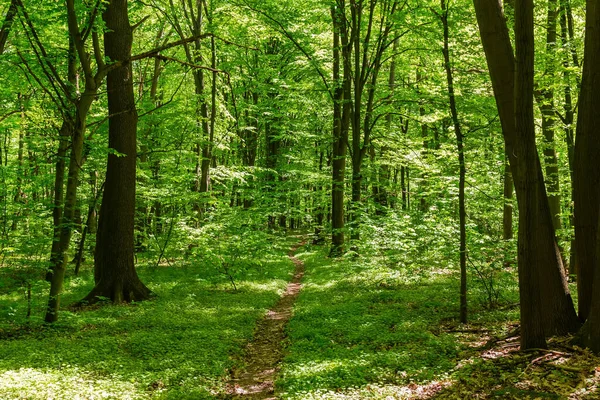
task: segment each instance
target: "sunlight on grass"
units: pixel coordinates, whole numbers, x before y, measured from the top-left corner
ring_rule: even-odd
[[[398,385],[370,384],[359,387],[353,387],[335,390],[317,390],[298,393],[290,396],[283,397],[290,400],[296,399],[309,400],[358,400],[367,399],[406,400],[418,398],[429,398],[441,390],[450,386],[452,382],[445,380],[440,381],[432,381],[428,383],[419,385],[414,383],[403,386]]]
[[[32,399],[49,400],[70,399],[74,400],[81,399],[93,400],[98,399],[110,399],[133,400],[147,397],[142,388],[133,380],[129,382],[122,381],[116,378],[105,378],[99,377],[75,367],[67,366],[63,368],[42,370],[31,368],[22,368],[18,370],[10,370],[0,373],[0,392],[5,399]]]
[[[453,336],[432,332],[440,320],[454,316],[458,312],[457,299],[448,275],[411,275],[409,271],[401,271],[371,264],[373,260],[359,257],[332,261],[319,250],[303,255],[307,270],[304,289],[298,301],[288,330],[290,343],[287,357],[277,384],[284,398],[296,399],[347,398],[384,398],[389,395],[404,398],[402,393],[415,393],[404,386],[414,382],[426,382],[443,375],[452,369],[457,357],[459,344]]]
[[[267,282],[258,282],[246,281],[239,285],[239,290],[258,292],[273,292],[279,295],[284,292],[282,288],[285,288],[286,281],[280,280],[275,280]]]
[[[57,323],[46,326],[42,320],[47,299],[47,283],[35,283],[32,292],[32,316],[26,320],[27,303],[21,287],[5,288],[0,295],[0,304],[13,308],[0,308],[0,399],[57,399],[210,399],[223,390],[230,370],[252,336],[256,322],[277,300],[286,285],[294,266],[287,256],[288,248],[280,246],[270,256],[269,262],[252,264],[236,272],[235,280],[240,290],[234,291],[226,278],[213,268],[198,261],[194,265],[177,263],[165,268],[138,267],[140,278],[158,295],[153,300],[129,305],[110,305],[96,306],[73,312],[66,309],[69,304],[84,297],[93,285],[93,276],[90,269],[84,269],[80,277],[68,277],[62,299],[64,308]]]

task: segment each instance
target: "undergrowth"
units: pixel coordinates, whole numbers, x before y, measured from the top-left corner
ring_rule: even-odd
[[[141,278],[158,296],[155,300],[129,305],[108,305],[76,312],[62,311],[58,323],[46,326],[42,321],[48,288],[38,275],[32,286],[31,317],[26,317],[28,305],[19,279],[7,279],[16,272],[7,267],[2,270],[4,286],[0,288],[0,399],[195,399],[212,398],[224,388],[230,369],[252,334],[256,322],[281,294],[294,268],[286,255],[293,239],[270,238],[246,244],[270,256],[260,258],[260,267],[252,268],[254,255],[251,251],[235,257],[246,266],[235,271],[236,291],[210,259],[190,256],[189,260],[157,266],[140,258],[138,271]],[[93,276],[89,269],[79,277],[68,277],[62,302],[65,306],[82,298],[93,285]],[[236,237],[238,243],[244,238]],[[32,280],[33,274],[26,274]]]
[[[306,264],[304,285],[288,328],[287,355],[276,386],[283,399],[467,399],[597,399],[600,376],[600,358],[567,345],[569,338],[551,339],[549,352],[518,352],[518,291],[514,277],[498,276],[502,295],[490,307],[485,286],[473,284],[478,277],[470,276],[470,323],[461,325],[458,321],[459,307],[458,301],[459,283],[458,271],[441,258],[434,267],[393,266],[385,262],[388,255],[379,253],[377,246],[362,248],[363,256],[352,252],[340,259],[329,259],[325,248],[307,248],[296,255]]]

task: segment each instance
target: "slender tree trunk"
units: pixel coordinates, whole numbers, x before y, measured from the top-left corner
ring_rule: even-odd
[[[389,207],[388,194],[390,183],[390,166],[385,162],[379,166],[379,183],[377,193],[376,202],[383,208]],[[390,95],[394,94],[396,83],[396,60],[395,53],[397,52],[398,44],[398,39],[394,39],[392,47],[392,55],[389,74],[388,85],[390,91]],[[388,132],[392,130],[392,114],[389,112],[386,116],[386,128]],[[390,150],[388,146],[383,145],[381,148],[380,158],[384,158],[385,154]]]
[[[84,92],[77,105],[77,110],[71,144],[71,152],[69,164],[64,207],[60,224],[60,232],[56,255],[52,262],[50,268],[52,272],[50,293],[47,311],[45,318],[45,322],[53,322],[57,320],[60,303],[60,294],[63,288],[64,277],[66,272],[67,259],[74,223],[75,214],[77,203],[77,191],[79,184],[79,174],[81,170],[84,138],[84,133],[86,125],[86,118],[94,98],[90,93]]]
[[[504,201],[503,206],[503,235],[505,255],[504,266],[509,267],[511,263],[511,259],[509,257],[509,251],[510,241],[513,237],[513,206],[512,202],[513,192],[513,181],[508,158],[505,151],[504,174],[504,180],[503,184],[504,188],[503,193],[503,197]]]
[[[19,4],[20,4],[20,0],[12,0],[9,6],[0,30],[0,55],[4,53],[5,48],[15,16],[16,16]]]
[[[542,117],[542,131],[544,138],[544,146],[543,150],[546,173],[545,180],[548,193],[548,200],[554,228],[556,232],[562,229],[561,216],[561,202],[559,178],[558,160],[556,152],[554,138],[556,126],[556,118],[554,110],[554,91],[553,87],[555,75],[555,69],[554,65],[555,61],[557,35],[556,32],[557,0],[548,0],[546,48],[544,78],[542,84],[545,86],[539,90],[537,97]]]
[[[67,154],[70,145],[69,140],[72,138],[74,129],[74,114],[72,110],[64,110],[64,117],[59,131],[58,144],[58,148],[56,156],[54,187],[53,213],[53,236],[50,257],[50,264],[45,277],[46,281],[50,282],[52,279],[53,269],[60,257],[59,251],[61,227],[64,203],[64,190]],[[76,52],[75,46],[72,38],[70,36],[69,40],[68,63],[68,82],[74,87],[76,83],[76,71],[77,67]]]
[[[466,240],[466,218],[465,195],[465,186],[466,172],[463,140],[463,136],[459,120],[455,96],[453,75],[451,66],[449,48],[449,30],[448,19],[449,11],[447,7],[446,0],[441,0],[441,7],[442,11],[441,18],[443,26],[443,32],[444,44],[443,49],[444,65],[446,73],[450,108],[456,137],[459,167],[459,204],[460,258],[460,271],[461,275],[460,296],[460,321],[467,324],[467,297]]]
[[[332,227],[332,246],[330,254],[335,256],[344,252],[344,201],[345,169],[347,144],[350,121],[350,94],[351,90],[350,63],[350,54],[344,14],[345,1],[338,1],[340,7],[332,7],[333,31],[333,79],[335,87],[334,92],[332,171],[332,209],[331,213]],[[343,64],[343,78],[340,77],[341,64]]]
[[[212,151],[213,153],[214,134],[216,119],[216,105],[217,83],[216,60],[216,51],[215,38],[211,36],[211,68],[213,68],[211,86],[211,105],[209,121],[208,136],[207,141],[204,145],[202,152],[201,180],[200,189],[200,193],[207,193],[209,189],[209,172],[211,159],[213,158]]]
[[[18,99],[20,110],[21,124],[18,135],[17,165],[16,188],[16,192],[13,201],[20,208],[15,211],[11,228],[11,231],[16,231],[18,227],[18,221],[22,214],[22,205],[25,199],[23,188],[23,177],[24,171],[23,167],[24,155],[24,142],[26,125],[24,100],[22,94],[18,92]]]
[[[123,155],[118,157],[109,153],[103,201],[101,206],[95,254],[95,286],[83,301],[96,302],[100,296],[110,298],[114,303],[146,300],[152,293],[139,279],[134,266],[134,231],[135,209],[136,159],[136,141],[137,115],[133,90],[133,80],[132,65],[127,61],[131,55],[133,32],[128,20],[127,0],[111,0],[103,14],[107,30],[104,36],[105,53],[108,59],[115,61],[122,61],[122,65],[111,70],[107,77],[107,85],[109,116],[109,147]]]
[[[574,125],[575,115],[572,100],[571,75],[570,69],[571,63],[571,54],[565,51],[563,58],[563,69],[564,101],[563,105],[564,113],[564,125],[565,139],[567,146],[567,151],[571,184],[571,199],[574,198],[573,192],[574,170]],[[567,16],[568,12],[567,7],[568,0],[560,0],[560,16],[561,38],[561,44],[563,49],[567,49],[571,44],[568,27]],[[571,251],[569,264],[570,274],[577,274],[578,270],[576,252],[576,243],[574,235],[571,241]],[[570,228],[574,226],[573,206],[571,208],[569,219]]]
[[[421,119],[420,125],[421,131],[421,136],[423,143],[423,147],[421,153],[424,158],[427,158],[429,154],[429,132],[428,125],[424,122],[424,118],[426,115],[426,111],[424,105],[424,100],[420,100],[419,105],[419,115]],[[419,209],[424,212],[428,210],[428,206],[427,191],[428,193],[427,182],[428,178],[427,174],[424,170],[421,176],[421,181],[418,186],[420,194]],[[424,79],[421,72],[420,66],[417,67],[416,77],[417,85],[423,79]],[[419,91],[417,86],[417,93]]]
[[[92,198],[88,207],[88,211],[85,224],[84,224],[75,259],[76,265],[73,273],[77,276],[79,273],[81,265],[84,260],[83,254],[84,252],[86,239],[88,233],[95,234],[97,230],[97,224],[96,220],[97,216],[97,204],[103,190],[103,185],[99,190],[97,186],[97,171],[91,172],[91,180],[90,182]]]

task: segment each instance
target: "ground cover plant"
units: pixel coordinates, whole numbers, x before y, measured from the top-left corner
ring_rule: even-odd
[[[593,0],[60,0],[0,0],[0,398],[430,398],[597,398],[600,345],[600,151],[600,75],[600,9]]]
[[[487,303],[485,289],[481,287],[481,302],[471,310],[472,320],[470,324],[460,324],[458,320],[458,301],[454,294],[458,271],[445,269],[418,274],[406,268],[391,268],[379,262],[354,256],[335,260],[326,259],[323,248],[308,247],[297,255],[306,265],[304,288],[295,307],[295,313],[288,326],[288,351],[277,383],[281,398],[290,399],[407,399],[422,398],[458,399],[471,398],[525,399],[593,399],[597,397],[600,381],[599,358],[586,350],[572,347],[569,337],[552,340],[550,350],[537,349],[526,353],[518,352],[518,309],[514,303],[518,299],[514,279],[504,283],[503,301],[490,309]]]
[[[213,398],[223,387],[237,355],[243,351],[244,343],[251,338],[256,321],[278,299],[294,267],[286,255],[291,241],[281,240],[272,245],[267,242],[251,242],[255,249],[267,245],[270,256],[261,260],[261,270],[247,269],[237,275],[237,290],[233,289],[228,279],[222,278],[214,265],[198,261],[192,265],[179,261],[157,267],[151,265],[139,268],[140,275],[158,296],[151,301],[128,306],[108,305],[64,312],[62,320],[51,326],[45,325],[40,317],[45,306],[42,291],[47,285],[34,280],[30,318],[26,318],[27,303],[23,298],[22,288],[2,277],[7,286],[0,292],[1,315],[0,334],[0,398],[7,399],[75,399],[143,399],[147,398],[190,399]],[[81,299],[93,282],[90,269],[80,276],[68,278],[63,301],[67,304]],[[251,255],[244,255],[244,262],[252,262]]]

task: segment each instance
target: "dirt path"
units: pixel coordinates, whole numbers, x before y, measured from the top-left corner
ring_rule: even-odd
[[[256,327],[253,341],[247,347],[243,361],[246,366],[246,370],[232,370],[232,379],[227,386],[227,392],[228,398],[237,399],[275,399],[274,392],[274,380],[284,355],[283,342],[285,338],[285,328],[292,314],[292,309],[302,287],[301,280],[304,274],[304,263],[294,256],[295,251],[305,243],[301,242],[293,247],[288,255],[295,265],[295,270],[293,278],[287,286],[286,290],[276,305],[270,310],[266,314]]]

